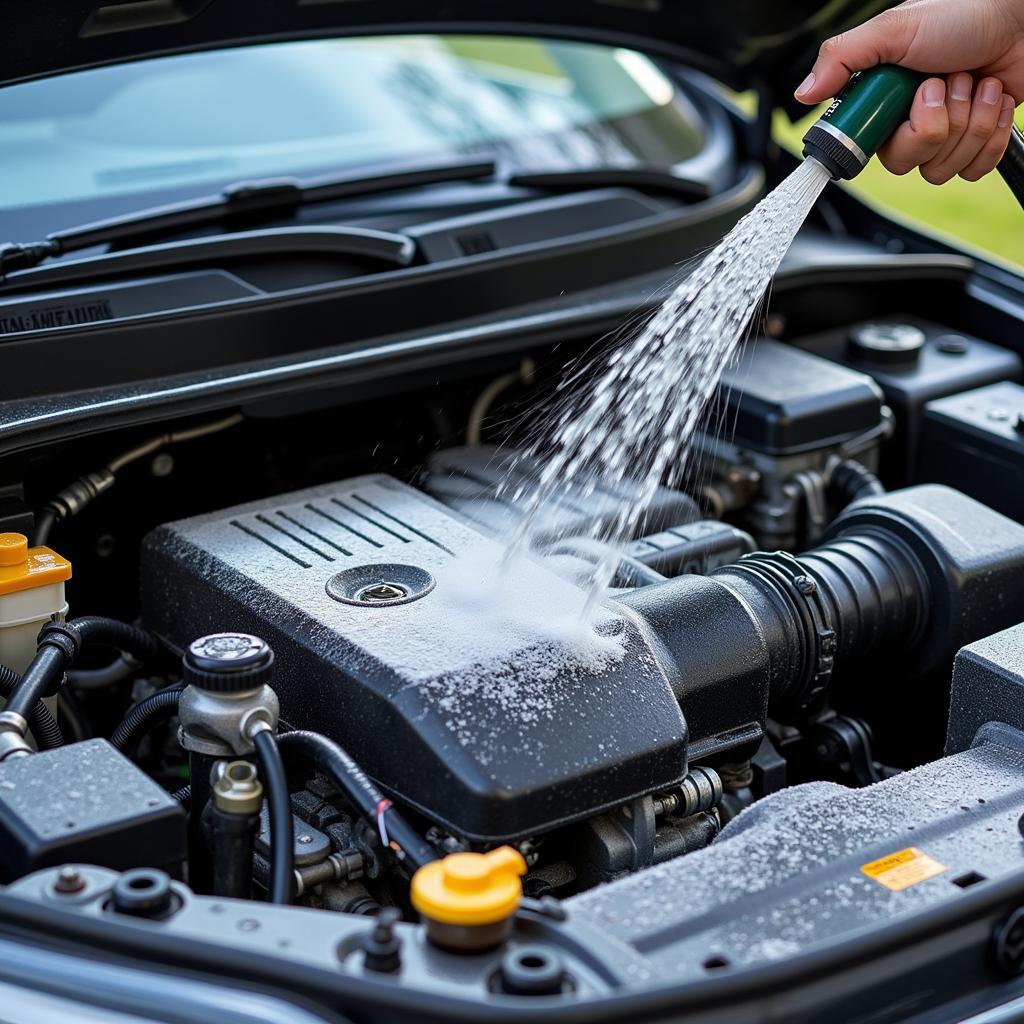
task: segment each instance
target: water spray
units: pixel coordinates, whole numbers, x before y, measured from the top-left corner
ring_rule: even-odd
[[[770,192],[681,280],[668,298],[631,338],[602,356],[583,374],[574,368],[574,388],[541,422],[532,445],[514,458],[498,496],[525,512],[509,538],[504,565],[511,565],[522,551],[553,544],[547,512],[562,494],[593,494],[600,480],[602,493],[616,493],[615,508],[594,519],[587,539],[605,542],[610,555],[596,566],[588,581],[587,611],[602,600],[618,558],[615,551],[631,540],[658,485],[671,473],[677,480],[683,473],[692,438],[726,366],[741,343],[789,246],[829,179],[853,179],[908,115],[917,90],[928,75],[896,66],[880,66],[856,75],[804,137],[804,161]],[[1000,169],[1024,205],[1024,138],[1016,131]]]
[[[803,155],[814,159],[824,166],[834,179],[851,179],[860,173],[878,149],[908,116],[918,88],[930,75],[894,65],[881,65],[856,74],[819,119],[812,125],[803,138]],[[1019,202],[1024,206],[1024,136],[1018,128],[1013,127],[1006,152],[997,168]]]

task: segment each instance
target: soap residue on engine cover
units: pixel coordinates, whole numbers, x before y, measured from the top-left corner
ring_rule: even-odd
[[[507,735],[510,721],[528,727],[544,719],[553,720],[564,702],[574,701],[585,717],[586,704],[578,690],[619,667],[631,646],[626,620],[608,607],[601,606],[584,615],[587,592],[542,569],[526,554],[506,564],[502,548],[493,542],[481,540],[436,572],[437,586],[432,594],[446,623],[444,639],[450,667],[440,672],[420,661],[404,666],[429,705],[446,716],[448,727],[462,745],[482,746],[499,733]],[[644,657],[638,649],[633,657]]]
[[[538,568],[531,557],[525,554],[509,561],[500,547],[489,541],[482,541],[463,552],[438,574],[438,587],[456,622],[472,623],[472,651],[477,664],[487,664],[495,658],[505,658],[510,647],[523,650],[542,649],[556,660],[534,670],[552,680],[564,668],[596,673],[621,661],[623,654],[623,618],[604,605],[585,617],[587,593],[577,586]]]

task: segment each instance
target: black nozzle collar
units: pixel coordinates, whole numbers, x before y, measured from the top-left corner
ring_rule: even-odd
[[[803,156],[814,158],[828,170],[833,179],[851,180],[866,166],[868,159],[859,146],[837,129],[818,120],[808,131],[803,138]]]

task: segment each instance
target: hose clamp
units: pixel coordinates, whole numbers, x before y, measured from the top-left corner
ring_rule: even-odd
[[[834,667],[837,644],[837,636],[828,608],[816,579],[793,555],[783,551],[754,553],[742,556],[737,565],[768,581],[787,596],[802,621],[804,644],[804,671],[795,686],[796,705],[802,713],[810,710],[829,685]]]
[[[82,638],[77,629],[69,623],[57,621],[50,621],[42,627],[37,639],[37,647],[48,646],[57,647],[64,655],[68,663],[75,661],[82,646]]]

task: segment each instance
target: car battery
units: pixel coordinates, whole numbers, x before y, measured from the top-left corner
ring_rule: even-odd
[[[931,480],[963,490],[993,508],[1019,521],[1024,521],[1024,385],[1006,381],[928,403],[925,408],[922,453],[922,472]]]
[[[919,463],[925,406],[929,402],[1003,380],[1024,380],[1024,366],[1018,354],[981,339],[917,317],[901,314],[799,339],[797,345],[820,356],[870,375],[882,390],[887,405],[894,411],[897,434],[883,446],[880,473],[889,487],[933,480]]]

